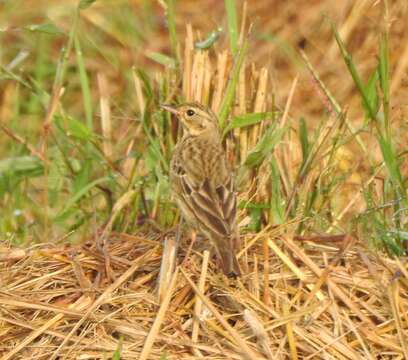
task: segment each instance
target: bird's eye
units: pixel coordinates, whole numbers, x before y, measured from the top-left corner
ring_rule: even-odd
[[[190,117],[194,115],[195,113],[192,109],[188,109],[190,110],[187,110],[186,114]]]

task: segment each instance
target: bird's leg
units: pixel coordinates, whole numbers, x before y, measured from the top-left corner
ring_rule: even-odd
[[[219,252],[217,247],[213,245],[211,248],[211,254],[214,260],[214,264],[215,264],[217,269],[218,269],[222,267],[222,262],[220,252]]]

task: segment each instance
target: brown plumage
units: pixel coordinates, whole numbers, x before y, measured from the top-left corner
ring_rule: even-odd
[[[238,231],[236,221],[236,195],[234,188],[231,169],[228,165],[222,143],[216,115],[209,109],[198,103],[187,103],[176,106],[162,105],[163,108],[177,115],[184,127],[184,135],[175,147],[170,168],[170,181],[172,191],[184,218],[189,224],[204,233],[211,241],[214,246],[224,273],[228,276],[239,276],[241,273],[235,253],[238,242]]]

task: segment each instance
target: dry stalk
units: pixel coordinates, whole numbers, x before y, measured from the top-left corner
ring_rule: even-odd
[[[176,268],[174,273],[170,284],[164,297],[155,319],[148,335],[145,341],[140,355],[139,360],[144,360],[148,359],[151,349],[158,333],[161,325],[164,319],[165,312],[166,312],[168,307],[175,288],[176,282],[177,281],[179,268]]]
[[[98,73],[98,84],[100,96],[101,125],[103,137],[103,147],[104,155],[109,159],[113,159],[112,136],[112,124],[110,112],[109,95],[109,89],[108,82],[106,76],[102,73]]]
[[[158,297],[159,303],[162,303],[168,291],[176,267],[177,259],[177,251],[178,245],[177,241],[174,237],[170,237],[166,236],[164,240],[164,245],[161,264],[159,276],[158,281]]]
[[[199,329],[202,307],[202,301],[197,295],[196,297],[194,311],[194,319],[192,333],[191,338],[193,342],[197,342],[199,333]],[[203,254],[203,259],[201,271],[198,288],[204,294],[205,282],[207,274],[209,258],[210,254],[207,249]],[[197,350],[196,356],[203,357],[203,355]]]

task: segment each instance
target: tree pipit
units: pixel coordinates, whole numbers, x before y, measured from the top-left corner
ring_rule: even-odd
[[[170,168],[170,180],[172,192],[181,211],[183,217],[189,225],[203,233],[213,244],[224,274],[230,277],[235,277],[241,275],[240,268],[235,253],[236,248],[240,242],[236,220],[236,206],[237,200],[230,166],[228,164],[222,144],[222,140],[217,117],[210,109],[198,103],[186,103],[177,106],[161,105],[164,109],[176,115],[183,125],[184,134],[175,147]]]

